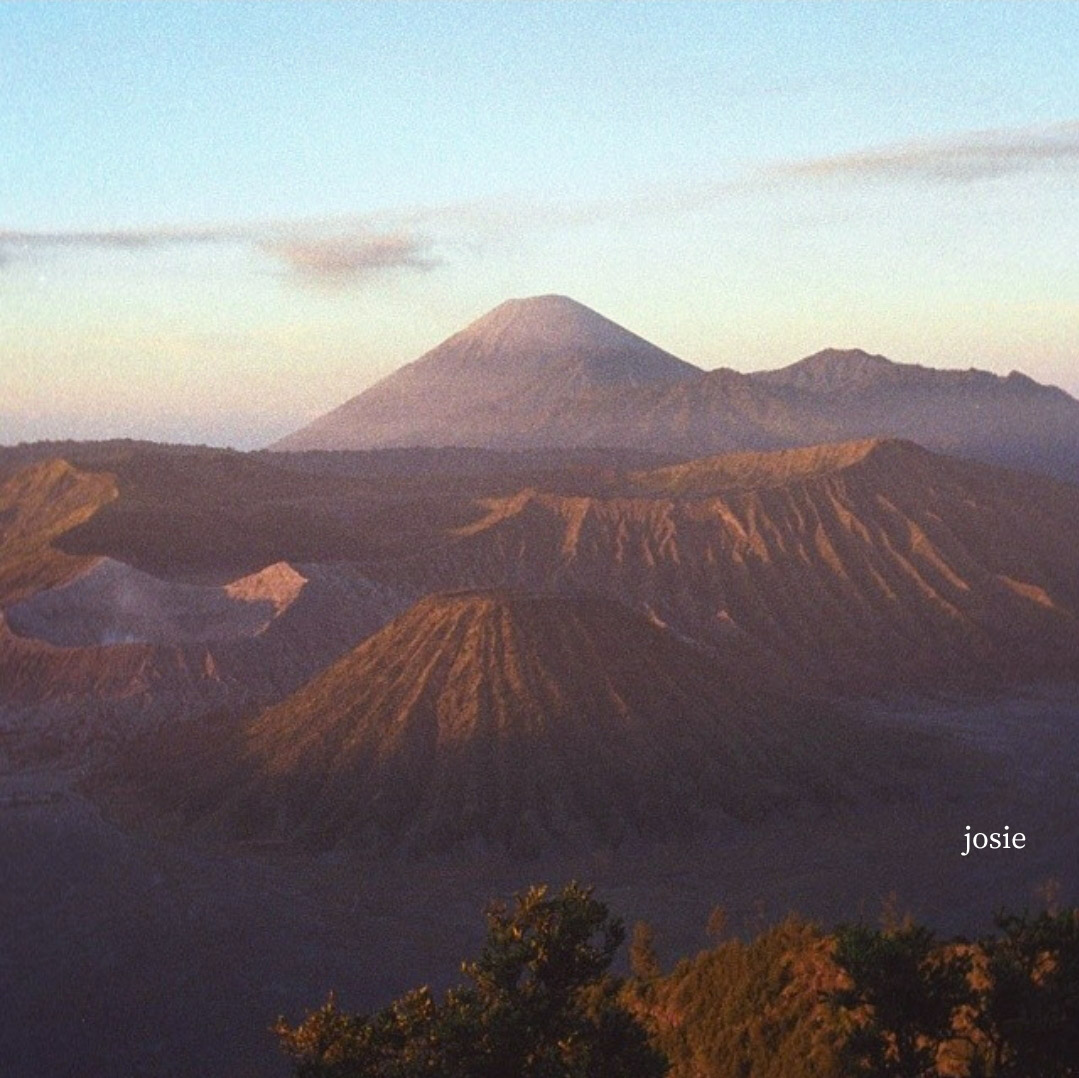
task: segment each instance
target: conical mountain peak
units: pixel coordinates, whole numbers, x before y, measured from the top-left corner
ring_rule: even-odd
[[[500,369],[511,364],[517,370],[560,371],[571,381],[614,385],[664,383],[699,374],[700,370],[657,347],[588,307],[568,297],[551,294],[505,301],[419,361],[422,365],[443,357],[451,344],[470,348],[472,361]]]
[[[424,355],[345,404],[277,444],[278,449],[467,445],[515,445],[548,416],[559,414],[586,394],[650,386],[666,386],[701,375],[700,370],[627,330],[589,308],[565,296],[547,295],[506,301]]]
[[[578,348],[588,342],[604,347],[646,342],[590,308],[566,296],[552,294],[507,300],[468,326],[460,335],[473,338],[496,337],[504,344],[511,339],[520,345],[538,347],[551,345]]]
[[[473,325],[490,322],[505,322],[521,319],[546,319],[563,320],[577,318],[584,320],[610,321],[592,309],[568,296],[553,293],[526,297],[518,297],[507,299],[476,320]]]
[[[240,758],[231,761],[229,748],[214,748],[214,772],[199,789],[179,793],[210,828],[260,838],[289,838],[325,848],[341,843],[381,853],[437,853],[456,848],[501,849],[528,856],[555,845],[615,845],[637,835],[690,832],[711,816],[753,818],[846,781],[844,746],[853,734],[836,717],[818,708],[807,723],[804,702],[777,691],[773,669],[736,650],[727,655],[697,647],[611,599],[468,591],[430,596],[403,614],[292,695],[244,725],[237,742]],[[172,784],[158,784],[170,800]]]

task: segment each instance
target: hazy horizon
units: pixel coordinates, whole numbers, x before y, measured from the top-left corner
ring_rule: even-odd
[[[253,447],[272,441],[352,396],[509,297],[562,292],[702,369],[780,367],[826,347],[858,347],[906,363],[1024,373],[1079,395],[1074,343],[1079,325],[1079,86],[1071,75],[1079,6],[1047,4],[438,4],[15,4],[0,6],[0,41],[8,58],[0,82],[0,180],[0,443],[49,438],[136,437]]]

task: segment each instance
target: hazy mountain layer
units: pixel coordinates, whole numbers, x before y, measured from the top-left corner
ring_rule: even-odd
[[[508,301],[417,360],[275,445],[275,449],[352,449],[397,446],[569,447],[578,446],[631,448],[693,456],[739,450],[765,450],[868,437],[903,437],[935,449],[1074,479],[1079,475],[1079,402],[1061,390],[1039,384],[1017,372],[1003,378],[983,371],[939,370],[897,363],[859,351],[826,350],[780,370],[748,374],[723,369],[705,373],[650,345],[579,304],[560,296]]]
[[[874,436],[904,437],[936,450],[1048,473],[1070,481],[1079,480],[1079,402],[1057,387],[1042,385],[1015,370],[1004,378],[981,370],[937,370],[918,365],[900,364],[862,352],[827,350],[781,370],[753,374],[754,381],[776,392],[790,407],[796,428],[807,423],[826,425],[828,439]],[[802,443],[824,439],[803,438]]]

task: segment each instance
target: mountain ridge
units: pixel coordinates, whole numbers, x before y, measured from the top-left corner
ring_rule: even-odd
[[[937,454],[908,441],[871,440],[842,446],[725,458],[630,475],[621,488],[593,495],[533,489],[477,502],[475,518],[437,551],[386,566],[387,579],[419,593],[464,586],[607,595],[654,614],[684,635],[709,643],[740,632],[802,673],[843,692],[934,691],[948,685],[969,690],[1045,677],[1075,677],[1079,645],[1079,577],[1069,537],[1079,526],[1079,487]]]
[[[53,545],[56,540],[88,520],[119,496],[115,477],[107,472],[81,472],[63,459],[52,457],[28,465],[0,481],[0,605],[11,603],[43,587],[50,587],[71,579],[92,565],[92,558],[64,553]]]
[[[495,449],[596,448],[676,453],[688,458],[742,450],[768,450],[878,436],[906,438],[933,449],[1074,480],[1079,474],[1079,402],[1060,388],[1041,384],[1017,371],[1003,377],[981,369],[953,370],[901,363],[858,349],[826,349],[777,370],[744,373],[726,368],[706,372],[660,349],[565,296],[544,296],[506,301],[419,358],[271,447],[280,451],[458,446]]]

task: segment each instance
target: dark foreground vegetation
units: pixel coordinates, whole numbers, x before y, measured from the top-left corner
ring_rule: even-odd
[[[294,1029],[279,1020],[276,1030],[302,1078],[344,1078],[355,1075],[403,1078],[428,1074],[450,1078],[545,1078],[558,1075],[656,1078],[668,1072],[663,1055],[649,1043],[646,1029],[608,969],[624,937],[624,928],[588,890],[572,884],[553,897],[541,886],[518,895],[511,908],[497,903],[487,911],[488,938],[478,959],[461,966],[469,984],[449,991],[439,1003],[426,987],[413,991],[370,1018],[342,1014],[332,1000]]]
[[[714,946],[662,973],[650,925],[637,923],[630,947],[631,977],[615,977],[609,970],[626,931],[589,889],[572,883],[555,894],[540,886],[488,908],[488,938],[478,959],[461,965],[466,982],[437,999],[427,987],[414,990],[374,1015],[349,1015],[332,999],[294,1027],[281,1018],[274,1029],[299,1078],[650,1078],[666,1074],[678,1078],[1061,1078],[1079,1074],[1079,909],[997,917],[993,931],[979,939],[938,939],[930,929],[907,918],[886,917],[881,927],[855,922],[829,933],[795,915],[749,939],[723,938],[723,917],[717,913],[708,926]]]

